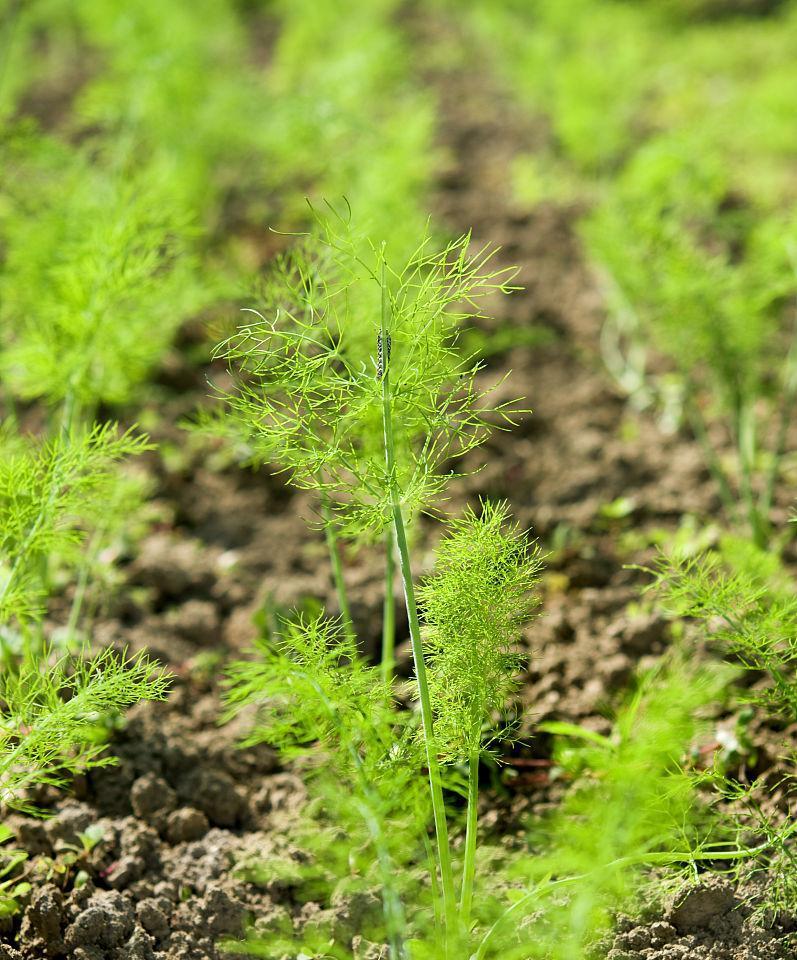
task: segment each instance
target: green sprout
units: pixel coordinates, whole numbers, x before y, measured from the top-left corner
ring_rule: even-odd
[[[654,570],[657,585],[666,608],[674,615],[695,620],[708,632],[711,640],[745,669],[761,673],[767,680],[766,686],[746,695],[765,707],[770,714],[783,716],[790,722],[797,716],[797,681],[793,678],[797,656],[793,639],[797,631],[797,593],[792,582],[785,576],[776,556],[744,541],[727,538],[717,551],[701,554],[696,557],[662,556]]]
[[[715,155],[699,155],[693,143],[662,138],[639,152],[616,185],[612,196],[591,218],[586,228],[588,241],[622,295],[622,302],[636,314],[640,331],[673,361],[683,387],[683,407],[715,479],[729,520],[737,524],[746,520],[755,543],[763,547],[772,535],[770,514],[785,447],[787,428],[797,395],[797,341],[783,325],[781,303],[797,289],[793,252],[793,225],[784,216],[753,217],[753,211],[731,203],[730,173]],[[713,428],[717,420],[724,425],[735,457],[730,468]]]

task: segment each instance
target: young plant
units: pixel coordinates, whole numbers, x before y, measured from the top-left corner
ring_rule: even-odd
[[[269,742],[291,759],[308,753],[313,759],[312,780],[334,826],[346,829],[349,870],[356,861],[361,883],[347,885],[348,890],[381,888],[383,925],[380,929],[395,957],[402,957],[406,926],[404,908],[399,894],[400,870],[417,851],[427,820],[426,806],[418,789],[417,751],[408,735],[412,715],[394,710],[392,690],[379,669],[361,660],[354,639],[337,622],[320,616],[283,622],[278,641],[261,641],[254,660],[233,664],[228,673],[227,716],[231,717],[252,704],[257,706],[256,722],[243,744]],[[319,852],[328,860],[334,852],[326,848]],[[341,872],[341,863],[333,861],[336,871]]]
[[[18,436],[7,423],[0,433],[0,648],[3,657],[0,675],[0,803],[34,809],[24,792],[33,785],[63,784],[66,774],[114,761],[103,753],[106,744],[97,734],[98,721],[144,699],[158,699],[164,695],[169,679],[142,655],[131,659],[108,650],[93,656],[53,655],[38,629],[51,589],[49,571],[54,558],[68,569],[83,564],[82,548],[87,528],[108,510],[109,496],[118,484],[115,468],[118,460],[146,449],[146,438],[119,433],[113,425],[99,426],[88,432],[62,432],[43,444]],[[83,594],[79,588],[76,592],[69,624],[77,623]]]
[[[482,754],[501,736],[501,721],[515,689],[522,659],[517,648],[519,634],[537,602],[530,592],[537,583],[540,553],[516,527],[507,524],[507,506],[485,503],[480,517],[471,511],[453,525],[440,547],[436,572],[422,584],[419,594],[427,646],[428,694],[434,724],[432,761],[441,767],[469,763],[465,848],[461,874],[456,878],[448,840],[448,812],[443,804],[442,772],[435,768],[436,781],[423,789],[430,758],[424,726],[408,711],[398,709],[391,689],[378,667],[365,665],[340,625],[320,617],[285,623],[278,643],[262,642],[255,660],[235,664],[229,673],[228,717],[256,704],[258,716],[246,743],[268,741],[289,757],[310,752],[316,793],[339,832],[333,842],[339,846],[347,836],[346,852],[311,846],[340,875],[346,861],[361,863],[360,843],[378,869],[363,870],[359,886],[344,882],[347,892],[377,884],[381,890],[383,925],[368,920],[368,930],[388,941],[392,957],[454,957],[472,943],[471,912],[475,892],[481,918],[494,896],[476,883],[477,824],[479,793],[478,767]],[[430,816],[438,828],[438,850],[435,858],[426,837]],[[445,903],[445,883],[459,886],[459,905]],[[418,866],[429,857],[427,882],[418,882]],[[258,949],[274,949],[274,942],[261,940]],[[433,929],[428,914],[438,919]]]
[[[776,554],[764,551],[748,541],[726,537],[717,550],[696,557],[662,556],[654,570],[657,592],[672,615],[693,620],[703,638],[746,672],[734,692],[749,714],[777,730],[788,729],[797,717],[797,654],[793,640],[797,632],[797,590]],[[715,785],[738,821],[738,829],[764,838],[756,851],[738,862],[737,878],[744,881],[766,871],[766,884],[757,912],[769,912],[770,917],[792,901],[797,882],[794,840],[797,827],[792,817],[773,809],[773,790],[793,792],[793,744],[784,743],[786,771],[776,784],[769,772],[753,782],[743,774],[715,777]]]
[[[421,720],[421,730],[437,844],[434,882],[441,886],[443,928],[448,950],[453,950],[460,933],[432,697],[406,529],[406,517],[430,506],[441,495],[450,476],[444,465],[484,441],[495,415],[509,419],[507,408],[491,409],[477,380],[480,364],[457,353],[456,332],[461,321],[477,312],[479,301],[494,290],[507,290],[508,273],[489,268],[489,252],[470,253],[466,236],[436,254],[425,239],[403,267],[396,269],[387,261],[384,245],[369,248],[350,233],[334,233],[327,221],[320,241],[325,273],[304,264],[288,291],[286,306],[243,327],[221,350],[238,376],[237,389],[225,395],[229,412],[265,461],[275,460],[297,485],[318,490],[339,529],[357,534],[393,531],[404,586]],[[434,607],[434,587],[425,592],[432,630],[442,639],[458,615],[456,577],[474,597],[489,587],[474,580],[489,571],[490,587],[514,593],[522,617],[519,595],[534,580],[539,558],[513,543],[517,536],[499,532],[505,512],[487,509],[482,527],[471,515],[451,542],[452,569],[441,579],[441,589],[449,591],[448,606]],[[469,641],[493,646],[492,671],[462,676],[462,696],[470,700],[471,723],[481,725],[504,687],[497,673],[511,661],[505,648],[514,620],[476,626]],[[456,570],[455,556],[468,538],[473,546],[480,542],[476,529],[485,531],[481,564]],[[470,911],[476,810],[474,801],[464,903]],[[514,563],[530,565],[516,582],[506,579]],[[375,416],[381,416],[382,450],[373,443]],[[469,733],[468,758],[476,757],[475,729]],[[473,763],[473,792],[477,791],[477,763]],[[441,724],[448,710],[440,704]],[[448,669],[441,654],[439,671]]]
[[[662,557],[655,569],[656,583],[665,606],[673,615],[696,620],[707,632],[712,642],[746,669],[762,675],[767,682],[744,695],[775,715],[791,723],[797,716],[797,680],[794,673],[797,660],[794,638],[797,633],[797,592],[775,555],[742,540],[727,538],[718,551],[689,558],[676,556]]]
[[[40,619],[49,591],[49,565],[54,557],[65,563],[79,564],[82,546],[88,529],[107,513],[112,492],[118,484],[116,466],[120,460],[148,449],[147,438],[129,432],[119,434],[114,424],[99,425],[88,431],[74,430],[57,434],[53,439],[40,443],[20,437],[7,423],[0,431],[0,596],[0,630],[5,644],[12,626],[23,630]]]
[[[472,954],[473,960],[491,957],[518,960],[569,960],[574,957],[603,955],[603,951],[593,953],[618,910],[633,910],[645,885],[644,872],[652,866],[678,871],[699,861],[734,860],[748,855],[731,834],[725,844],[698,793],[700,773],[689,769],[688,756],[708,719],[703,713],[720,698],[727,681],[723,670],[696,668],[678,652],[642,677],[632,697],[618,709],[609,737],[565,723],[544,724],[542,729],[557,736],[554,757],[558,776],[574,781],[562,802],[549,817],[529,824],[530,852],[519,855],[508,871],[519,885],[511,905],[497,914]]]
[[[369,248],[326,227],[319,250],[289,277],[282,302],[222,346],[238,382],[226,395],[229,432],[246,437],[254,457],[283,466],[295,484],[318,491],[328,504],[327,518],[353,533],[393,531],[404,585],[418,705],[416,719],[397,710],[380,672],[360,662],[350,626],[315,618],[284,625],[276,647],[266,642],[258,662],[236,665],[230,677],[230,713],[258,703],[261,712],[253,735],[291,752],[312,748],[321,768],[354,798],[354,805],[329,804],[326,815],[342,823],[338,806],[354,807],[368,827],[369,845],[379,869],[385,932],[392,958],[547,956],[558,935],[569,950],[586,946],[628,891],[629,881],[644,865],[740,858],[748,853],[734,846],[710,846],[697,838],[694,782],[677,765],[698,726],[695,716],[719,687],[706,673],[686,671],[682,662],[646,685],[618,725],[618,744],[593,735],[602,748],[592,764],[604,771],[588,782],[554,826],[574,842],[564,846],[546,836],[547,854],[522,862],[523,882],[509,907],[500,907],[500,896],[476,883],[479,759],[500,734],[503,714],[515,688],[520,662],[516,643],[536,604],[533,594],[541,563],[540,551],[509,523],[506,506],[487,504],[452,524],[439,549],[436,573],[416,590],[405,520],[445,492],[444,462],[483,440],[492,413],[477,382],[478,364],[457,356],[455,334],[466,305],[505,283],[484,267],[484,257],[468,258],[465,239],[435,256],[424,243],[405,268],[391,269],[382,246]],[[462,762],[468,765],[465,841],[460,874],[449,842],[450,814],[444,792]],[[551,912],[550,938],[528,933],[527,921],[551,895],[572,890],[567,929]],[[435,848],[426,847],[430,865],[427,883],[416,887],[406,880],[421,861],[428,819],[434,824]],[[291,947],[282,930],[274,941],[250,942],[253,953]],[[383,450],[375,451],[372,440],[375,409],[381,416]],[[396,783],[415,814],[396,811]],[[429,896],[437,919],[433,930],[425,919]],[[500,885],[511,886],[511,873],[502,873]],[[656,777],[640,775],[652,761]],[[426,800],[417,787],[426,778]],[[333,937],[336,951],[349,949]]]
[[[203,303],[208,294],[198,283],[195,260],[188,241],[190,229],[186,215],[165,197],[157,180],[120,173],[109,173],[50,141],[24,139],[8,148],[17,177],[8,181],[9,209],[1,224],[5,248],[4,269],[1,279],[3,335],[0,339],[0,371],[7,391],[26,400],[41,398],[62,410],[65,424],[90,421],[100,404],[126,404],[169,346],[180,323]]]

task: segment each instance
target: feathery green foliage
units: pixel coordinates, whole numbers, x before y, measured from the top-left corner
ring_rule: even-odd
[[[431,815],[416,721],[411,713],[397,709],[381,670],[360,661],[356,644],[337,623],[318,617],[283,623],[279,640],[260,643],[255,659],[234,664],[228,674],[228,718],[254,705],[258,711],[244,743],[267,741],[289,757],[310,753],[313,758],[313,782],[325,816],[336,828],[334,843],[312,842],[305,831],[303,849],[309,844],[317,860],[314,872],[323,864],[340,875],[343,837],[347,837],[348,858],[377,857],[379,876],[367,870],[358,883],[362,891],[382,888],[383,918],[368,920],[373,935],[381,934],[391,945],[392,956],[450,956],[446,951],[466,948],[472,899],[487,912],[493,896],[476,881],[476,836],[479,756],[496,713],[506,709],[521,659],[513,649],[537,602],[530,594],[538,579],[540,553],[515,527],[507,526],[507,506],[485,503],[480,517],[471,512],[455,523],[440,548],[438,572],[424,584],[421,594],[428,630],[429,687],[434,711],[435,745],[442,763],[470,762],[466,848],[462,868],[462,928],[435,932],[432,926],[434,880],[423,882],[417,872],[428,856],[426,835]],[[456,639],[458,655],[443,662],[443,644],[467,620],[467,631]],[[275,949],[276,939],[249,943],[251,950]],[[339,881],[350,894],[358,887],[344,875]],[[459,692],[459,703],[449,697],[452,688]]]
[[[457,353],[456,335],[461,322],[478,312],[480,301],[491,292],[508,290],[508,272],[489,268],[490,251],[469,254],[469,237],[463,237],[437,254],[426,237],[402,268],[389,265],[384,246],[367,245],[341,218],[321,222],[321,236],[312,244],[312,259],[301,252],[282,265],[269,316],[258,314],[258,323],[247,325],[220,349],[237,373],[236,389],[223,396],[238,426],[263,461],[275,460],[297,485],[319,490],[332,513],[326,523],[360,535],[393,528],[406,592],[437,841],[437,861],[445,903],[448,949],[452,949],[457,937],[447,825],[423,649],[421,645],[403,513],[430,507],[449,479],[442,466],[485,440],[494,412],[484,403],[487,393],[475,384],[480,364]],[[394,955],[401,955],[397,924],[390,924]],[[468,570],[462,577],[481,574],[482,570]]]
[[[244,742],[248,744],[264,740],[289,753],[317,750],[319,746],[329,748],[330,757],[341,764],[345,773],[351,775],[351,764],[363,762],[363,747],[374,749],[385,758],[393,745],[393,737],[383,742],[386,715],[390,716],[391,690],[380,678],[379,671],[361,661],[356,645],[342,630],[339,623],[319,615],[294,621],[283,621],[281,634],[274,644],[263,640],[256,649],[257,659],[237,662],[231,666],[227,678],[227,714],[232,717],[250,704],[258,705],[258,714],[252,730]]]
[[[519,634],[530,619],[539,599],[531,592],[538,582],[542,561],[539,549],[530,543],[517,526],[507,526],[508,506],[485,502],[479,518],[469,509],[462,520],[451,522],[449,534],[437,549],[437,572],[419,590],[419,608],[425,622],[424,654],[429,660],[428,678],[434,749],[442,762],[468,762],[467,824],[461,888],[459,920],[464,931],[468,932],[475,885],[477,844],[480,756],[486,745],[504,732],[495,728],[497,720],[505,713],[516,687],[523,659],[518,650]]]
[[[23,624],[40,616],[47,593],[46,560],[54,556],[74,561],[89,527],[107,513],[111,491],[117,483],[115,465],[122,459],[147,449],[147,438],[128,431],[120,434],[114,424],[104,424],[87,431],[74,430],[70,433],[60,433],[40,444],[19,437],[6,427],[0,433],[0,581],[0,625],[15,621]]]
[[[181,321],[201,304],[204,294],[197,289],[196,265],[188,243],[189,229],[185,218],[151,181],[110,175],[89,165],[83,158],[65,155],[58,147],[45,145],[31,167],[23,162],[16,182],[6,186],[15,203],[0,225],[7,246],[1,286],[4,330],[0,368],[9,388],[26,399],[42,397],[49,402],[74,404],[90,413],[99,403],[124,404],[167,349]]]
[[[51,591],[50,572],[54,559],[73,571],[86,562],[81,548],[89,530],[109,524],[109,515],[119,486],[118,461],[147,449],[147,438],[121,432],[112,424],[58,431],[51,439],[38,441],[18,435],[9,420],[0,430],[0,645],[3,663],[0,672],[0,802],[34,811],[25,790],[41,784],[63,785],[71,772],[113,762],[98,731],[101,721],[144,699],[160,699],[165,693],[169,678],[142,655],[131,659],[107,650],[93,656],[53,656],[35,628],[44,612]],[[78,586],[70,622],[77,619],[82,591]]]
[[[738,852],[733,842],[718,848],[707,843],[700,804],[696,800],[694,775],[683,765],[701,729],[700,711],[720,697],[727,679],[720,671],[689,667],[687,659],[677,656],[644,677],[632,699],[618,711],[610,738],[593,734],[560,740],[556,755],[561,771],[575,781],[559,808],[546,820],[530,824],[531,857],[524,857],[512,872],[527,890],[493,925],[474,954],[475,960],[502,957],[547,960],[564,960],[588,955],[618,909],[632,909],[642,870],[652,864],[666,866]]]
[[[402,6],[395,0],[281,0],[276,6],[280,24],[268,78],[268,91],[273,107],[270,118],[273,145],[266,161],[271,181],[281,189],[301,178],[304,187],[286,200],[287,212],[303,219],[307,212],[299,207],[303,193],[311,192],[314,197],[348,197],[365,234],[387,238],[389,258],[401,261],[412,253],[427,221],[427,198],[437,160],[434,144],[434,106],[412,69],[412,54],[399,22]]]
[[[518,675],[524,659],[518,648],[519,633],[530,620],[539,601],[533,591],[538,582],[542,563],[541,551],[514,525],[509,526],[507,504],[484,502],[479,517],[469,507],[462,519],[449,522],[446,538],[437,546],[435,574],[423,583],[417,596],[425,628],[424,640],[429,666],[429,683],[435,723],[435,741],[440,757],[451,762],[464,761],[481,752],[485,739],[489,743],[490,731],[483,728],[492,719],[502,714],[517,687]]]
[[[394,958],[529,956],[525,923],[557,883],[545,879],[553,871],[573,893],[560,921],[553,910],[536,956],[569,956],[593,941],[642,864],[686,862],[696,854],[694,781],[678,767],[697,728],[696,712],[718,692],[717,678],[674,664],[671,676],[652,678],[618,722],[617,745],[608,740],[591,762],[597,773],[585,781],[543,842],[544,851],[527,864],[523,887],[509,907],[478,878],[479,761],[517,684],[520,632],[535,610],[541,551],[508,521],[507,506],[487,504],[451,525],[439,548],[437,570],[421,587],[416,601],[404,511],[430,508],[448,482],[439,467],[451,457],[450,435],[465,426],[472,436],[457,436],[453,451],[479,443],[489,427],[475,378],[479,363],[457,356],[456,330],[484,293],[507,288],[504,275],[491,273],[482,254],[469,258],[466,237],[436,256],[425,241],[404,269],[391,269],[383,249],[328,229],[320,237],[281,263],[277,286],[267,287],[269,307],[221,348],[238,379],[220,426],[249,443],[253,458],[283,467],[297,485],[319,490],[335,512],[327,520],[355,533],[392,527],[405,591],[421,724],[396,709],[383,673],[360,662],[351,630],[318,617],[286,625],[276,647],[264,643],[255,661],[233,666],[229,679],[229,715],[257,703],[258,717],[248,742],[266,739],[291,755],[309,750],[316,759],[317,795],[328,799],[343,787],[354,796],[360,830],[333,800],[325,812],[352,837],[361,837],[363,823],[382,878],[384,936]],[[464,846],[461,864],[452,855],[442,767],[468,764]],[[383,795],[397,784],[412,801],[404,815]],[[247,949],[267,955],[285,934],[275,930],[274,938],[250,942]],[[427,883],[411,883],[426,846],[430,862]],[[372,439],[381,412],[383,449]],[[432,821],[436,847],[423,841]],[[404,884],[395,880],[396,867],[404,864]],[[348,955],[336,940],[330,955]],[[428,774],[426,801],[417,793]],[[559,847],[557,831],[575,847]],[[652,761],[655,777],[640,774]]]
[[[677,555],[661,557],[655,569],[657,591],[672,615],[693,619],[703,636],[720,649],[730,661],[743,667],[754,684],[744,683],[735,693],[740,702],[752,703],[759,716],[778,729],[793,723],[797,713],[797,692],[795,636],[797,632],[797,595],[793,582],[775,553],[764,551],[748,541],[726,538],[714,552],[688,559]],[[771,783],[721,777],[715,784],[737,814],[740,829],[764,838],[756,858],[740,860],[737,873],[741,881],[766,871],[766,891],[757,910],[775,913],[791,902],[797,885],[797,869],[793,847],[794,823],[771,812]],[[788,767],[781,788],[791,789],[794,778]],[[784,743],[785,758],[792,758],[793,745]]]
[[[103,717],[116,714],[139,701],[160,699],[164,696],[169,678],[142,654],[130,659],[107,650],[91,658],[53,658],[38,652],[25,657],[15,669],[3,669],[0,677],[0,802],[34,812],[36,807],[26,799],[25,791],[34,785],[63,785],[68,774],[90,767],[105,766],[114,762],[114,758],[105,753],[106,744],[97,736],[97,724]]]
[[[477,384],[478,362],[457,354],[456,335],[462,321],[477,314],[482,300],[495,291],[507,292],[511,272],[492,268],[489,249],[471,253],[466,235],[437,253],[426,237],[405,263],[395,267],[385,261],[383,248],[367,247],[348,230],[346,223],[326,221],[310,256],[297,251],[277,272],[278,287],[267,290],[267,308],[216,351],[229,362],[237,387],[222,395],[245,437],[263,460],[285,469],[296,486],[322,491],[330,500],[337,522],[346,533],[379,533],[390,521],[390,484],[394,479],[400,488],[402,504],[411,514],[429,505],[442,491],[450,475],[442,470],[452,460],[485,440],[493,413],[508,420],[507,408],[490,409],[487,392]],[[397,454],[397,477],[389,477],[380,441],[381,382],[377,374],[380,349],[388,356]],[[389,315],[389,345],[380,348],[380,299]]]
[[[401,730],[411,724],[410,715],[394,710],[392,692],[379,669],[362,662],[355,643],[340,624],[320,616],[285,623],[277,643],[261,642],[256,651],[257,659],[235,663],[228,671],[227,717],[232,717],[251,705],[257,706],[257,717],[243,743],[269,742],[289,758],[308,753],[315,761],[314,780],[316,791],[335,830],[332,844],[317,836],[310,846],[325,865],[330,863],[338,875],[344,870],[350,875],[345,885],[349,893],[381,887],[382,921],[373,921],[399,957],[405,924],[399,889],[398,865],[406,866],[419,851],[428,813],[419,787],[417,751]],[[305,849],[317,826],[303,837]],[[378,869],[367,868],[369,861]],[[348,859],[347,869],[340,861]]]
[[[692,558],[662,557],[656,569],[657,584],[667,608],[675,615],[695,619],[704,627],[711,639],[747,670],[761,672],[769,683],[745,695],[762,704],[768,711],[792,721],[797,716],[797,681],[795,677],[797,622],[797,593],[782,569],[776,556],[742,540],[725,540],[719,551]]]

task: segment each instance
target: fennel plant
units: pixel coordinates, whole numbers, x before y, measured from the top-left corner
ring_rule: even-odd
[[[436,252],[425,238],[403,266],[394,267],[383,245],[368,245],[336,215],[319,221],[320,234],[312,244],[313,260],[303,254],[279,274],[284,283],[268,314],[259,312],[220,348],[237,381],[226,394],[220,429],[246,436],[256,457],[286,471],[295,486],[316,490],[323,501],[325,528],[361,537],[391,532],[404,589],[420,718],[418,741],[423,753],[413,761],[416,774],[427,767],[428,799],[436,841],[431,878],[446,955],[452,955],[467,937],[474,881],[479,760],[483,727],[502,707],[518,663],[510,650],[532,605],[527,599],[539,569],[539,554],[516,529],[505,530],[506,508],[486,505],[481,518],[471,513],[455,525],[441,552],[440,571],[417,596],[406,524],[421,510],[430,510],[443,494],[451,475],[448,464],[484,441],[495,422],[510,422],[515,404],[491,406],[476,359],[459,355],[457,331],[464,320],[477,314],[486,295],[507,291],[512,272],[491,267],[491,251],[472,252],[467,235]],[[472,764],[466,861],[458,905],[441,766],[463,756]],[[231,706],[268,696],[271,687],[238,683],[258,668],[243,666],[232,676]],[[464,741],[455,741],[451,711],[456,687],[469,722]],[[352,626],[342,606],[342,628],[349,650],[336,656],[354,664]],[[445,656],[444,645],[453,635],[458,641],[463,667]],[[406,955],[391,920],[390,940],[395,957]],[[264,725],[259,735],[281,741],[280,729]],[[335,736],[351,755],[351,741],[344,727]],[[456,625],[473,618],[472,629],[461,637]],[[282,642],[295,647],[295,627]],[[318,628],[299,624],[306,638]],[[391,688],[373,682],[384,698]],[[422,617],[429,632],[428,647],[423,635]]]

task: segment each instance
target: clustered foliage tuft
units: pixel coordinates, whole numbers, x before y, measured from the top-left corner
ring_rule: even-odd
[[[15,205],[3,224],[6,247],[5,272],[0,282],[4,328],[0,367],[6,385],[20,397],[74,405],[91,415],[98,404],[128,403],[137,388],[170,345],[178,327],[188,313],[202,305],[202,294],[197,290],[196,265],[188,243],[189,229],[186,219],[151,183],[94,170],[83,158],[57,156],[39,167],[54,166],[39,177],[38,192],[31,189],[30,173],[9,189]]]
[[[129,431],[120,433],[114,424],[107,423],[87,430],[75,429],[70,433],[60,432],[41,444],[17,435],[7,425],[0,433],[0,619],[0,625],[15,621],[21,624],[38,619],[49,588],[46,578],[46,562],[51,556],[74,562],[79,554],[79,548],[92,524],[107,513],[110,497],[118,482],[114,467],[122,459],[140,453],[148,447],[147,438]]]
[[[747,670],[761,673],[767,680],[766,686],[758,686],[746,695],[765,706],[768,711],[792,721],[797,715],[797,681],[794,674],[797,657],[794,640],[797,635],[797,595],[791,582],[784,574],[776,556],[743,541],[727,539],[719,551],[688,558],[676,556],[662,557],[656,569],[657,581],[664,604],[674,615],[696,620],[703,626],[711,640]]]
[[[489,393],[476,382],[480,364],[472,358],[462,358],[457,349],[457,330],[465,319],[479,314],[480,304],[490,293],[507,291],[512,272],[491,267],[492,250],[470,251],[470,238],[466,235],[437,252],[427,236],[402,266],[392,267],[385,259],[384,248],[366,245],[342,220],[322,222],[320,237],[281,262],[273,282],[265,288],[265,306],[216,352],[227,361],[236,379],[236,389],[220,394],[258,459],[285,469],[296,486],[322,491],[330,500],[339,526],[348,534],[377,535],[391,520],[390,483],[397,481],[403,506],[411,514],[436,501],[450,476],[443,467],[484,441],[495,418],[511,421],[511,404],[490,408]],[[381,383],[376,371],[382,309],[389,319],[391,396],[398,476],[390,478],[381,441]]]
[[[462,519],[449,521],[446,536],[436,548],[436,574],[425,581],[419,591],[419,604],[425,626],[424,637],[429,666],[429,683],[435,718],[435,742],[440,755],[449,762],[465,761],[480,753],[485,735],[484,725],[504,712],[518,684],[518,675],[525,659],[517,647],[520,635],[539,601],[534,592],[543,562],[540,549],[515,525],[508,525],[508,506],[504,503],[483,502],[480,517],[469,507]]]
[[[635,901],[644,885],[641,873],[652,865],[682,867],[729,852],[710,845],[705,838],[712,837],[707,808],[698,801],[695,788],[700,779],[689,767],[687,755],[708,722],[702,712],[720,697],[727,680],[722,670],[692,666],[678,651],[641,678],[638,689],[617,711],[610,737],[562,725],[550,725],[561,734],[554,757],[559,773],[573,782],[561,805],[546,819],[529,823],[530,853],[509,869],[528,892],[499,919],[487,939],[494,952],[476,951],[477,960],[490,956],[535,960],[564,960],[589,955],[617,911],[637,908]],[[735,855],[734,841],[725,846]]]
[[[347,849],[348,869],[358,866],[346,885],[350,892],[367,890],[376,882],[381,889],[383,920],[378,929],[397,951],[404,934],[404,915],[399,893],[399,865],[406,868],[417,854],[428,819],[428,807],[419,789],[424,781],[417,776],[420,755],[404,732],[411,724],[411,715],[395,710],[392,691],[379,669],[363,662],[353,639],[340,624],[321,616],[282,621],[280,637],[259,643],[255,659],[233,663],[227,673],[227,719],[254,705],[257,716],[242,743],[268,742],[289,759],[306,754],[314,758],[314,790],[334,828],[332,841],[325,844],[316,824],[310,832],[318,857],[341,875],[341,845]],[[257,938],[249,945],[253,952],[274,948],[277,937],[264,942]],[[308,840],[300,820],[298,830]],[[255,878],[263,870],[255,866]]]
[[[0,803],[35,813],[37,808],[26,798],[25,790],[35,784],[65,785],[67,775],[91,767],[106,766],[115,762],[115,758],[107,753],[102,723],[140,701],[163,698],[170,678],[143,654],[133,658],[121,657],[109,649],[89,658],[53,657],[38,650],[28,653],[18,665],[5,664],[0,679]]]
[[[359,655],[356,644],[342,629],[339,623],[320,614],[282,622],[280,636],[273,641],[263,639],[256,648],[257,659],[235,662],[227,673],[227,698],[228,716],[233,716],[252,703],[258,707],[257,719],[245,743],[266,741],[289,753],[315,751],[319,745],[328,749],[330,758],[339,763],[351,774],[351,762],[356,755],[358,764],[367,755],[363,749],[378,750],[383,759],[391,750],[392,738],[385,743],[385,721],[392,697],[390,687],[381,680],[379,670],[366,664]]]

